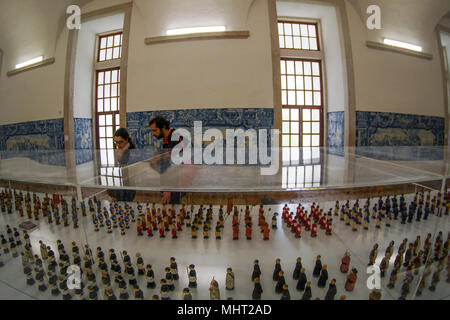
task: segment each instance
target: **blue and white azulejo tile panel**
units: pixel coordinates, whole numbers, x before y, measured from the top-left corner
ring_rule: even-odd
[[[74,138],[75,150],[76,164],[79,165],[93,160],[92,143],[92,119],[86,118],[74,118]]]
[[[64,137],[64,118],[57,119],[43,120],[9,124],[0,126],[0,148],[3,158],[23,157],[30,158],[43,164],[65,166]]]

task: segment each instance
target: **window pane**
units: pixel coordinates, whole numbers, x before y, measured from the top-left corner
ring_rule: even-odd
[[[99,72],[98,75],[98,84],[103,84],[104,77],[104,73],[103,72]]]
[[[307,25],[302,24],[301,27],[301,35],[305,37],[309,36],[308,35],[308,30]]]
[[[286,80],[287,82],[286,76],[281,76],[281,88],[282,90],[286,90],[287,88]]]
[[[320,92],[314,92],[314,105],[316,106],[320,106],[321,104],[321,97]]]
[[[295,105],[295,95],[296,97],[295,91],[288,91],[288,105]]]
[[[108,164],[110,165],[114,165],[114,150],[109,150],[107,151],[108,155]],[[110,140],[112,146],[112,141],[110,138]],[[113,148],[108,148],[111,149]]]
[[[312,172],[313,166],[305,166],[305,183],[309,183],[309,185],[312,181]]]
[[[311,122],[302,122],[303,135],[304,134],[310,134],[311,132]]]
[[[289,120],[294,121],[299,121],[299,109],[291,109],[291,119]]]
[[[103,110],[103,101],[104,100],[100,99],[98,100],[97,101],[97,111],[99,112],[103,112],[104,108]]]
[[[302,76],[297,76],[296,79],[296,89],[298,90],[302,90],[304,89],[304,85],[303,78]]]
[[[111,139],[107,139],[107,149],[113,149],[113,140]],[[110,164],[114,164],[113,160],[112,162],[110,161],[114,159],[113,155],[110,160],[109,158],[108,160]]]
[[[312,90],[312,78],[310,77],[304,77],[305,83],[305,90]]]
[[[320,91],[321,87],[320,82],[320,77],[313,77],[313,89],[319,91]]]
[[[315,165],[314,168],[314,173],[313,171],[314,177],[314,182],[318,182],[320,183],[321,166],[319,165]]]
[[[112,51],[114,50],[110,49],[107,49],[106,52],[106,60],[108,60],[112,59]]]
[[[290,129],[289,122],[283,122],[282,125],[282,132],[283,134],[287,134],[290,133]]]
[[[111,101],[111,111],[117,111],[117,98],[112,98]]]
[[[297,105],[301,106],[304,105],[304,91],[297,91]]]
[[[99,134],[100,138],[102,138],[106,137],[106,128],[104,127],[99,127]]]
[[[282,154],[283,162],[286,162],[290,161],[290,148],[283,147],[281,150],[282,150]]]
[[[106,128],[106,134],[108,138],[112,138],[113,136],[113,127],[111,126],[107,127]]]
[[[285,36],[279,36],[279,44],[280,48],[285,48],[284,37]]]
[[[110,71],[106,71],[105,74],[105,82],[106,84],[110,84],[111,80],[111,73]]]
[[[312,159],[320,160],[320,148],[316,147],[312,148]],[[320,165],[317,165],[319,166],[315,166],[318,167],[320,170]]]
[[[118,72],[118,70],[112,70],[111,73],[111,82],[114,83],[118,82],[118,76],[117,78]]]
[[[294,134],[299,134],[299,122],[291,122],[291,133]]]
[[[114,97],[118,96],[117,88],[117,84],[112,84],[111,87],[111,97]]]
[[[298,147],[299,145],[299,136],[297,135],[291,135],[291,146],[294,147]]]
[[[293,35],[298,36],[300,35],[300,28],[299,24],[293,24],[292,27],[293,31]]]
[[[292,28],[290,23],[285,23],[284,26],[285,35],[292,35]]]
[[[304,75],[311,75],[311,62],[304,62]]]
[[[103,98],[103,86],[98,86],[97,95],[98,98]]]
[[[310,50],[318,50],[317,42],[316,38],[310,38],[309,40]]]
[[[291,152],[291,157],[290,155],[291,163],[292,164],[298,164],[299,162],[299,148],[290,148]]]
[[[301,38],[299,37],[294,37],[294,43],[293,45],[294,49],[301,49]]]
[[[100,139],[100,149],[106,149],[106,140],[104,139]]]
[[[111,87],[110,85],[105,85],[104,92],[104,96],[107,98],[111,96],[111,91],[110,93]]]
[[[293,75],[294,73],[295,75],[294,70],[294,62],[292,61],[286,61],[287,67],[287,74]]]
[[[313,135],[312,138],[312,146],[316,147],[320,145],[319,139],[319,135]]]
[[[287,49],[292,49],[293,47],[293,41],[292,37],[288,36],[286,37],[285,38],[285,43],[286,41],[285,45]]]
[[[311,140],[311,136],[309,135],[303,135],[303,145],[304,147],[308,147],[311,145],[310,138]]]
[[[116,114],[116,125],[119,125],[120,121],[120,115],[118,114]]]
[[[303,109],[302,116],[302,120],[305,121],[311,121],[311,110],[309,109]]]
[[[101,38],[100,44],[100,48],[102,49],[106,48],[107,42],[107,38]]]
[[[284,147],[289,146],[290,138],[289,140],[290,136],[288,135],[283,135],[282,138],[282,146]]]
[[[102,150],[101,153],[101,163],[102,165],[106,165],[108,164],[107,159],[107,154],[106,150]]]
[[[286,74],[286,63],[283,59],[280,64],[281,72],[281,74]]]
[[[310,91],[305,91],[305,105],[310,106],[313,104],[312,97],[312,92]]]
[[[118,59],[119,57],[119,47],[115,47],[113,50],[113,59]]]
[[[309,38],[302,37],[301,40],[302,38],[302,49],[307,50],[309,50],[310,46],[309,45],[309,40],[308,40]]]
[[[107,112],[111,111],[110,99],[104,99],[104,111]]]
[[[314,133],[319,134],[320,132],[320,123],[318,122],[312,122],[312,133]]]
[[[117,34],[114,38],[114,46],[119,46],[121,43],[120,39],[121,37],[120,33],[118,36]]]
[[[289,109],[284,108],[283,110],[282,108],[282,120],[285,121],[289,121],[290,119],[290,113]]]
[[[304,148],[302,149],[303,155],[303,162],[308,163],[312,162],[311,161],[311,149],[309,148]]]
[[[316,76],[319,76],[320,74],[319,67],[319,63],[317,62],[313,62],[312,65],[312,74]]]
[[[320,121],[320,111],[316,109],[313,109],[312,112],[312,121]]]
[[[282,93],[282,105],[287,105],[287,92],[283,90]]]
[[[316,33],[315,28],[316,30],[315,26],[311,25],[309,25],[308,28],[309,32],[309,36],[312,37],[316,37]]]
[[[112,115],[106,115],[106,125],[110,126],[113,124],[112,121],[113,123],[112,119]]]
[[[99,118],[99,124],[100,126],[104,126],[105,124],[105,117],[104,115],[100,115]]]
[[[288,89],[293,90],[295,90],[295,76],[288,76],[287,79],[287,83]]]
[[[99,61],[104,61],[106,57],[106,50],[100,50]]]
[[[113,41],[114,37],[113,36],[109,36],[108,39],[107,47],[112,47],[113,45]]]
[[[283,23],[278,23],[278,31],[279,35],[283,35],[284,34],[284,30]]]
[[[295,66],[296,74],[299,75],[303,75],[303,63],[300,61],[295,61]]]

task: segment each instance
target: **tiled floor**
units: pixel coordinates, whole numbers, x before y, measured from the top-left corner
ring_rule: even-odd
[[[280,258],[292,299],[299,299],[303,293],[295,291],[296,281],[291,278],[297,257],[302,257],[308,280],[312,281],[312,297],[324,298],[330,279],[337,279],[337,299],[344,293],[348,299],[368,299],[370,291],[365,284],[370,275],[366,273],[369,252],[376,241],[379,245],[377,263],[379,263],[389,242],[394,239],[395,245],[390,267],[382,281],[382,299],[397,299],[400,295],[400,288],[405,275],[400,272],[395,288],[391,290],[386,287],[400,241],[405,237],[412,241],[420,234],[423,242],[428,232],[434,234],[443,230],[444,242],[450,229],[450,220],[448,216],[430,216],[429,220],[403,225],[394,220],[390,228],[375,229],[375,221],[371,221],[370,229],[366,232],[361,225],[356,233],[337,218],[333,219],[333,235],[329,236],[325,235],[325,230],[318,230],[318,238],[313,238],[302,229],[302,239],[297,239],[281,222],[281,213],[278,219],[279,230],[271,230],[270,241],[262,241],[262,235],[257,228],[257,207],[253,207],[252,214],[254,225],[253,240],[246,240],[242,222],[239,240],[232,241],[231,218],[226,220],[222,240],[216,240],[214,236],[205,241],[200,235],[198,239],[191,239],[190,230],[185,228],[179,235],[179,239],[152,237],[138,237],[133,223],[125,236],[121,236],[119,229],[114,229],[114,234],[107,234],[105,227],[95,232],[90,219],[81,217],[80,228],[76,230],[70,227],[49,225],[45,219],[38,222],[38,228],[30,234],[34,252],[39,254],[38,240],[42,240],[53,248],[57,255],[56,240],[61,239],[65,245],[66,250],[71,256],[71,242],[75,241],[79,244],[88,243],[95,253],[96,246],[101,246],[106,255],[109,249],[127,250],[135,263],[135,252],[141,252],[145,263],[151,263],[155,272],[156,283],[164,276],[164,267],[168,266],[170,257],[176,257],[180,278],[176,283],[176,288],[170,295],[172,299],[180,299],[182,290],[188,284],[186,268],[191,263],[196,265],[198,284],[197,289],[191,289],[194,299],[209,299],[209,284],[213,277],[219,282],[222,300],[231,297],[235,299],[251,299],[253,285],[250,279],[252,272],[254,259],[259,259],[262,272],[263,299],[279,299],[272,277],[276,258]],[[30,287],[26,285],[20,258],[14,258],[9,254],[2,257],[6,265],[0,269],[0,299],[61,299],[61,297],[52,297],[48,289],[45,293],[39,292],[36,285]],[[356,267],[359,272],[355,290],[349,293],[344,290],[346,275],[339,271],[340,261],[347,248],[351,254],[351,267]],[[445,282],[448,272],[445,268],[441,273],[441,280],[435,292],[425,289],[421,299],[450,299],[450,285]],[[325,288],[318,288],[317,279],[311,276],[317,254],[322,255],[322,263],[328,265],[329,279]],[[16,226],[24,219],[17,214],[10,215],[2,213],[0,217],[0,231],[5,234],[5,225]],[[237,279],[234,291],[225,291],[225,276],[227,267],[232,267]],[[144,276],[139,276],[138,281],[146,300],[159,293],[159,285],[154,289],[147,289]],[[267,213],[269,208],[280,213],[282,205],[264,206]],[[335,202],[319,202],[326,212]],[[416,276],[410,290],[413,292],[417,283],[418,276]],[[214,207],[215,216],[212,225],[216,224],[218,207]],[[97,283],[101,289],[101,276],[97,271]],[[311,202],[301,202],[309,210]],[[365,204],[365,199],[360,199],[360,205]],[[290,205],[291,210],[295,211],[296,205]],[[118,289],[114,286],[115,293],[118,297]],[[407,201],[411,200],[411,195],[407,195]],[[102,289],[98,297],[103,298]],[[411,293],[407,298],[413,298]]]

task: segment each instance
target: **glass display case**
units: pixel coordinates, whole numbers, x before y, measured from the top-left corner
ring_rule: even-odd
[[[311,298],[325,299],[332,279],[336,281],[337,292],[333,299],[344,297],[350,300],[376,298],[381,294],[381,299],[448,299],[450,295],[448,250],[450,225],[447,200],[448,150],[436,147],[408,147],[399,148],[299,148],[279,149],[279,163],[262,164],[260,160],[253,164],[247,152],[240,164],[235,157],[232,164],[205,164],[192,156],[190,163],[175,164],[170,154],[154,149],[130,150],[126,157],[113,151],[98,150],[93,152],[93,161],[77,165],[56,166],[47,164],[44,156],[34,157],[3,154],[0,163],[0,187],[1,197],[0,232],[4,237],[0,258],[4,265],[0,269],[0,299],[66,299],[89,298],[108,299],[112,292],[118,298],[138,298],[141,290],[145,299],[167,296],[161,289],[160,279],[171,280],[164,268],[172,266],[170,258],[175,258],[179,279],[173,281],[176,289],[167,291],[170,299],[183,299],[183,289],[189,285],[190,264],[195,265],[198,286],[189,288],[194,299],[209,299],[211,279],[218,281],[222,299],[252,300],[254,260],[259,260],[261,272],[262,299],[280,299],[279,288],[283,281],[273,280],[276,259],[281,259],[281,267],[292,299],[301,299],[305,292],[297,279],[299,268],[298,257],[311,285]],[[62,266],[49,267],[48,250],[41,249],[40,241],[53,250],[56,263],[63,262]],[[121,273],[111,270],[110,249],[114,248]],[[62,283],[75,285],[78,276],[85,285],[83,289],[66,289]],[[226,290],[232,281],[226,275],[229,266],[234,274],[234,290]],[[107,268],[104,273],[96,249],[101,248]],[[38,257],[22,259],[22,253],[30,255],[30,248],[24,250],[27,240],[31,245],[31,254]],[[123,277],[126,288],[114,281],[118,273]],[[152,266],[155,288],[151,284],[151,272],[145,268],[148,263]],[[318,254],[323,268],[314,271]],[[58,239],[63,243],[67,257],[58,248]],[[351,259],[349,263],[342,263],[346,251]],[[379,247],[375,256],[371,250],[376,243]],[[357,269],[356,283],[352,284],[354,277],[352,269]],[[94,264],[86,267],[84,257]],[[78,264],[83,272],[81,276],[76,272]],[[35,284],[27,284],[27,278],[32,278]],[[85,245],[93,251],[91,259]],[[267,174],[270,168],[275,168],[274,174]],[[65,153],[66,159],[73,157],[70,153]],[[368,267],[371,254],[373,265]],[[26,241],[24,230],[30,236]],[[393,240],[392,250],[388,249]]]

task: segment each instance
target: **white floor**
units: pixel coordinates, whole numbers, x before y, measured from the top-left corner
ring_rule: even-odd
[[[251,278],[254,259],[259,259],[262,272],[263,299],[279,299],[280,295],[275,293],[275,282],[271,281],[276,258],[280,258],[292,299],[299,299],[302,293],[295,290],[296,281],[291,278],[297,257],[302,257],[307,276],[312,283],[312,297],[323,299],[328,288],[329,281],[334,278],[337,280],[337,299],[344,294],[350,299],[368,299],[370,291],[365,284],[370,275],[366,273],[369,253],[375,241],[379,244],[377,263],[381,261],[388,244],[391,240],[395,241],[394,253],[391,258],[390,267],[382,281],[382,299],[397,299],[400,295],[400,288],[405,275],[400,272],[395,288],[391,290],[386,287],[397,251],[402,239],[406,237],[411,242],[420,234],[423,242],[428,232],[435,234],[442,230],[444,242],[450,229],[450,220],[448,216],[439,217],[431,215],[428,220],[404,225],[400,224],[400,220],[394,220],[390,229],[384,226],[380,229],[375,229],[375,221],[371,221],[370,229],[354,232],[336,217],[333,221],[333,235],[329,236],[325,235],[325,230],[318,229],[318,238],[313,238],[303,230],[302,239],[297,239],[281,222],[281,206],[265,206],[265,211],[269,208],[280,213],[278,220],[279,230],[271,230],[269,241],[263,241],[257,226],[257,207],[253,207],[252,214],[254,225],[252,241],[245,240],[245,230],[241,222],[240,239],[236,241],[232,240],[231,218],[226,220],[222,240],[216,240],[211,230],[209,240],[204,240],[199,233],[199,239],[191,239],[190,230],[185,228],[179,235],[179,239],[171,239],[170,235],[162,239],[157,235],[151,238],[137,236],[133,223],[125,236],[121,236],[119,230],[114,228],[114,234],[107,234],[105,227],[95,232],[89,217],[80,217],[80,228],[75,230],[71,227],[49,225],[45,219],[38,222],[38,228],[30,234],[34,252],[39,254],[39,239],[51,246],[57,255],[56,240],[61,238],[70,257],[71,255],[71,242],[75,241],[80,245],[88,242],[94,253],[97,246],[101,246],[107,256],[108,249],[127,250],[134,262],[136,252],[140,252],[144,259],[145,264],[150,263],[155,271],[157,285],[164,276],[164,268],[169,265],[169,257],[176,257],[181,280],[176,281],[176,290],[170,293],[171,299],[180,299],[182,290],[188,284],[186,268],[189,264],[196,264],[198,283],[197,289],[191,289],[194,299],[209,299],[209,284],[213,277],[219,282],[221,298],[250,299],[253,289]],[[36,285],[27,287],[20,260],[8,254],[2,256],[6,266],[0,268],[0,299],[61,299],[61,296],[52,297],[49,290],[43,293],[39,292]],[[358,279],[354,292],[348,292],[344,290],[346,275],[339,271],[340,261],[347,248],[351,254],[351,266],[358,269]],[[420,299],[450,299],[450,285],[445,282],[448,270],[444,269],[441,273],[441,280],[435,292],[425,289]],[[325,288],[317,288],[317,279],[311,276],[317,254],[322,255],[322,263],[328,265],[329,279]],[[6,236],[5,226],[17,227],[25,219],[16,214],[9,215],[2,213],[0,217],[0,232]],[[236,278],[235,291],[225,291],[225,276],[227,267],[232,267]],[[159,285],[154,289],[147,289],[144,276],[139,276],[138,281],[146,300],[159,293]],[[335,202],[321,202],[320,205],[326,212]],[[415,276],[410,292],[414,291],[419,276]],[[97,272],[97,283],[101,289],[101,273]],[[217,217],[218,208],[214,207],[214,227]],[[311,202],[305,202],[301,204],[309,210]],[[295,211],[297,205],[290,205],[291,211]],[[103,290],[99,290],[99,299],[103,297]],[[115,295],[119,295],[118,288],[114,287]],[[365,199],[360,199],[360,205],[365,204]],[[270,223],[271,216],[265,219]],[[414,298],[411,293],[407,298]],[[412,198],[408,194],[407,201]],[[372,199],[372,207],[376,199]]]

